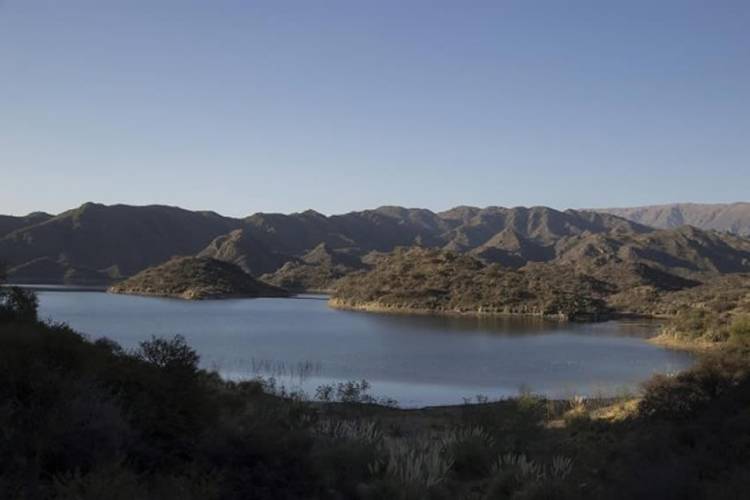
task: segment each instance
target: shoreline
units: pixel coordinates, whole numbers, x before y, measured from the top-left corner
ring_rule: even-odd
[[[125,295],[152,298],[174,299],[194,302],[203,301],[242,299],[275,298],[293,298],[295,295],[258,295],[236,294],[213,294],[196,296],[192,296],[187,292],[183,294],[164,294],[147,292],[123,291],[117,291],[109,288],[102,291],[108,294],[115,295]]]
[[[662,332],[657,335],[646,340],[653,345],[665,348],[679,351],[688,352],[697,355],[703,355],[718,349],[724,344],[720,342],[702,342],[678,339],[667,333]]]
[[[634,313],[611,312],[597,316],[597,319],[570,318],[560,314],[550,315],[539,313],[506,312],[496,311],[464,310],[428,309],[386,305],[374,302],[363,303],[356,305],[332,297],[328,301],[328,306],[334,309],[353,311],[404,315],[443,316],[470,317],[504,317],[533,318],[551,321],[577,323],[593,323],[612,320],[625,320],[629,319],[636,320],[664,320],[665,316],[650,315]]]

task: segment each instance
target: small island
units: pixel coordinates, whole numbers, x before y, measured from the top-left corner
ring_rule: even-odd
[[[206,257],[176,257],[163,264],[149,268],[124,281],[112,286],[107,290],[111,293],[180,298],[190,300],[250,297],[287,297],[291,294],[283,289],[258,281],[233,264]]]

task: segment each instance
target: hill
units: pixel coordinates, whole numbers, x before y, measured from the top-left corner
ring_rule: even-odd
[[[585,234],[560,238],[547,256],[537,262],[520,258],[510,264],[489,263],[470,253],[461,254],[446,250],[402,249],[376,259],[370,271],[356,273],[339,281],[331,302],[332,306],[369,310],[448,312],[484,314],[526,314],[574,318],[603,316],[608,312],[644,314],[672,314],[683,302],[684,291],[697,287],[699,296],[725,288],[737,282],[724,278],[750,272],[750,241],[724,233],[702,231],[691,227],[640,233],[614,231],[604,234]],[[494,240],[517,244],[521,239],[516,233],[507,238]]]
[[[321,243],[301,258],[286,263],[279,269],[274,272],[261,276],[261,280],[286,289],[301,291],[322,291],[326,292],[332,290],[339,279],[355,271],[366,268],[361,259],[342,250],[334,250],[325,244]]]
[[[41,212],[35,212],[24,216],[14,216],[0,215],[0,238],[16,230],[43,222],[53,217],[52,215]]]
[[[379,259],[372,270],[351,275],[341,281],[330,303],[335,307],[382,311],[470,313],[475,314],[513,314],[560,317],[566,319],[579,319],[603,316],[609,312],[603,300],[612,290],[607,283],[577,272],[571,266],[533,264],[517,270],[493,264],[488,265],[471,256],[450,251],[419,248],[403,248]]]
[[[616,215],[638,223],[658,228],[668,229],[686,225],[690,225],[702,229],[709,229],[730,232],[742,236],[750,236],[750,203],[713,204],[677,203],[672,204],[636,207],[630,208],[616,208],[594,209],[598,212]]]
[[[110,206],[88,203],[58,215],[6,219],[5,226],[10,232],[0,237],[0,259],[8,263],[10,280],[17,282],[77,283],[85,277],[86,282],[108,282],[130,276],[146,268],[163,262],[175,255],[202,255],[236,263],[255,276],[276,271],[288,262],[299,264],[301,258],[321,244],[332,250],[360,257],[372,251],[388,252],[399,246],[423,245],[469,251],[478,247],[484,256],[509,254],[524,261],[530,254],[547,253],[558,238],[588,232],[607,232],[613,230],[643,232],[649,229],[613,216],[573,211],[560,212],[546,207],[523,208],[480,208],[463,207],[443,213],[389,206],[328,217],[311,210],[290,215],[257,213],[244,219],[227,218],[212,212],[195,212],[167,206]],[[492,239],[506,229],[534,246],[531,252],[504,248],[504,242]]]
[[[89,203],[63,214],[7,223],[7,227],[23,225],[0,238],[0,258],[9,264],[9,279],[18,282],[89,284],[115,282],[180,254],[214,258],[238,265],[250,275],[296,289],[328,289],[342,276],[367,266],[367,256],[390,252],[401,246],[418,246],[466,253],[486,263],[519,269],[531,262],[557,262],[580,267],[581,272],[595,263],[600,272],[610,272],[599,263],[605,260],[614,265],[624,263],[652,280],[662,272],[693,281],[698,273],[750,272],[747,240],[732,235],[687,228],[660,231],[610,214],[572,210],[560,211],[545,207],[458,207],[438,214],[429,210],[389,206],[328,217],[312,210],[287,215],[258,213],[243,219],[227,218],[212,212],[196,212],[165,206],[132,207],[123,205],[107,206]]]
[[[267,245],[251,235],[248,229],[237,229],[228,234],[217,237],[208,246],[198,253],[198,257],[208,257],[232,263],[237,265],[250,275],[257,276],[275,271],[294,258],[290,256],[270,250]]]
[[[110,293],[171,297],[194,300],[217,298],[240,297],[284,297],[290,294],[284,290],[257,281],[235,265],[209,258],[178,257],[158,266],[147,269],[128,279],[109,288]]]
[[[130,276],[150,266],[164,262],[174,255],[190,255],[198,253],[215,238],[240,226],[240,221],[220,216],[212,212],[194,212],[173,207],[159,206],[136,207],[123,205],[107,206],[88,203],[78,208],[29,226],[18,229],[0,238],[0,257],[9,267],[9,279],[14,282],[79,283],[78,276],[86,275],[86,283],[97,282],[106,283],[119,278]]]

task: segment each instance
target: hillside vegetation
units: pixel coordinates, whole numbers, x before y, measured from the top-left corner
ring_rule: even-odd
[[[553,316],[569,319],[596,318],[609,312],[603,299],[610,291],[610,286],[604,282],[577,272],[570,266],[553,266],[533,264],[517,270],[506,268],[496,264],[487,265],[472,256],[446,251],[418,248],[397,250],[388,256],[381,257],[371,271],[354,274],[341,281],[331,301],[332,306],[373,310],[443,312],[490,314],[513,314]]]
[[[108,291],[112,293],[170,297],[195,300],[204,299],[239,297],[286,297],[290,294],[282,289],[257,281],[234,264],[208,258],[177,257],[161,265],[147,269],[128,279],[110,287]]]
[[[334,291],[343,283],[347,288],[336,295],[339,305],[367,302],[374,308],[498,312],[570,316],[599,315],[609,310],[645,313],[670,309],[668,294],[711,282],[722,275],[750,273],[750,240],[731,234],[683,226],[672,229],[654,229],[613,215],[574,210],[560,211],[544,207],[486,208],[458,207],[441,213],[390,206],[329,217],[310,210],[289,215],[259,213],[243,219],[226,218],[211,212],[193,212],[172,207],[87,204],[54,217],[42,214],[0,220],[10,232],[0,236],[0,260],[9,263],[9,278],[15,282],[86,284],[112,284],[167,261],[174,255],[193,255],[223,261],[240,267],[245,273],[272,285],[296,291]],[[381,257],[400,247],[421,247],[470,256],[500,277],[486,278],[484,270],[473,284],[459,268],[440,271],[460,273],[451,279],[432,277],[437,283],[420,282],[415,274],[392,290],[380,287],[382,298],[354,289],[368,284],[365,280],[345,282],[347,276],[369,270]],[[534,283],[545,280],[551,284],[548,290]],[[492,290],[492,283],[503,283],[504,290]],[[424,276],[433,272],[425,267]]]
[[[385,207],[340,215],[325,216],[311,210],[290,215],[257,213],[242,220],[224,217],[212,212],[195,212],[167,206],[110,206],[88,203],[53,217],[44,216],[0,219],[0,251],[0,259],[8,263],[10,279],[16,282],[81,284],[94,282],[105,283],[131,276],[148,267],[162,263],[175,255],[201,255],[235,263],[254,276],[275,272],[286,263],[299,264],[304,256],[323,243],[330,250],[362,257],[373,251],[388,252],[399,246],[420,245],[470,251],[487,243],[493,249],[504,251],[503,242],[489,241],[502,231],[513,231],[530,247],[539,248],[544,256],[559,238],[588,233],[608,232],[614,229],[641,232],[649,229],[613,216],[573,211],[561,212],[543,207],[509,209],[497,207],[482,209],[464,207],[443,213],[397,207]],[[511,245],[506,251],[514,256],[518,253]],[[520,259],[527,259],[532,253],[520,253]]]
[[[199,367],[200,356],[180,337],[146,340],[130,351],[107,339],[92,341],[65,326],[37,322],[35,296],[24,289],[0,289],[0,498],[151,500],[297,499],[438,500],[457,498],[530,500],[605,499],[738,499],[747,496],[750,453],[746,437],[750,434],[750,322],[737,317],[723,349],[704,356],[694,368],[675,376],[658,376],[649,381],[640,398],[550,400],[523,392],[518,398],[491,403],[482,398],[459,407],[408,410],[379,406],[366,394],[367,382],[351,382],[317,390],[322,401],[311,401],[300,394],[290,394],[267,380],[231,382]]]
[[[337,286],[338,280],[353,272],[367,267],[360,258],[349,253],[345,250],[335,250],[322,243],[300,258],[288,262],[274,272],[261,276],[261,280],[286,289],[300,291],[330,291]]]
[[[576,319],[605,317],[611,314],[628,314],[670,316],[700,304],[718,302],[713,296],[731,297],[742,296],[749,280],[746,271],[750,262],[750,241],[733,236],[704,232],[691,227],[675,230],[650,232],[642,234],[588,234],[560,240],[556,246],[557,257],[541,262],[529,262],[518,268],[485,262],[471,253],[461,254],[452,251],[420,248],[403,248],[375,259],[370,270],[357,272],[339,281],[331,301],[332,306],[368,310],[445,312],[487,314],[527,314]]]

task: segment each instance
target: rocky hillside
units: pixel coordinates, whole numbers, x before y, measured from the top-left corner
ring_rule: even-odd
[[[532,264],[516,270],[493,264],[487,265],[472,256],[451,251],[419,248],[403,248],[379,259],[372,270],[353,274],[342,280],[330,302],[335,307],[394,312],[428,312],[552,316],[567,319],[588,319],[602,317],[610,312],[603,299],[614,291],[610,284],[578,272],[570,266],[542,264]]]
[[[16,282],[55,283],[105,283],[132,275],[146,268],[163,262],[175,255],[189,255],[198,253],[216,237],[227,233],[241,225],[239,220],[223,217],[211,212],[194,212],[173,207],[159,206],[136,207],[121,205],[108,206],[88,203],[78,208],[13,231],[0,239],[0,259],[8,265],[10,280]]]
[[[677,203],[673,204],[625,208],[596,209],[597,212],[611,214],[631,220],[638,223],[658,228],[669,229],[685,225],[690,225],[702,229],[707,229],[730,232],[742,236],[750,236],[750,203],[713,204]]]
[[[734,285],[733,277],[750,271],[750,240],[716,232],[708,232],[689,227],[679,229],[637,233],[584,234],[560,239],[554,247],[552,255],[542,262],[528,261],[519,267],[488,263],[469,253],[461,254],[446,250],[402,249],[376,259],[370,271],[356,273],[339,281],[331,303],[335,306],[367,310],[457,312],[550,315],[570,318],[600,316],[607,312],[660,315],[670,314],[686,302],[679,297],[694,297],[686,291],[696,289],[699,296]]]
[[[276,271],[286,263],[295,260],[293,257],[273,251],[266,245],[251,235],[248,229],[238,229],[228,234],[217,237],[197,255],[201,257],[208,257],[236,264],[247,273],[254,276],[258,276]]]
[[[604,260],[648,268],[643,272],[654,278],[661,271],[689,280],[696,272],[748,272],[747,240],[734,236],[685,228],[660,231],[613,215],[574,210],[560,211],[544,207],[487,208],[459,207],[438,214],[429,210],[388,207],[330,216],[311,211],[286,215],[259,213],[243,219],[232,219],[210,212],[193,212],[172,207],[155,206],[139,207],[87,204],[54,217],[41,215],[4,221],[11,231],[0,239],[0,260],[8,263],[10,280],[18,282],[90,284],[120,280],[177,255],[196,255],[234,263],[251,275],[294,288],[328,288],[343,275],[363,267],[368,255],[387,253],[400,246],[418,246],[443,249],[471,255],[485,263],[519,269],[531,262],[560,262],[577,266]]]
[[[723,233],[712,231],[704,231],[688,226],[672,230],[659,230],[641,234],[627,233],[591,234],[562,239],[555,245],[555,256],[552,261],[570,264],[592,273],[605,272],[614,265],[618,266],[624,264],[638,266],[645,266],[653,270],[690,280],[700,280],[709,275],[743,272],[750,272],[750,240]]]
[[[236,265],[208,258],[178,257],[158,266],[144,270],[130,278],[109,288],[109,292],[114,293],[181,298],[191,300],[236,297],[284,297],[290,294],[284,290],[255,280]]]
[[[43,222],[53,217],[54,216],[41,212],[35,212],[25,216],[14,216],[0,215],[0,238],[16,230]]]
[[[301,258],[290,261],[274,272],[262,276],[261,280],[289,290],[327,292],[334,289],[339,279],[353,272],[367,267],[360,258],[345,251],[332,249],[327,245],[322,243]]]

